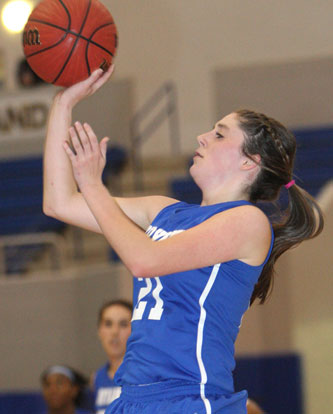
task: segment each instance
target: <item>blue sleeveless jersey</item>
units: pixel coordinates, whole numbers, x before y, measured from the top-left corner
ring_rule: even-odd
[[[199,394],[232,394],[234,390],[232,374],[235,365],[234,358],[234,345],[244,312],[248,309],[253,289],[265,263],[260,266],[251,266],[237,260],[202,268],[153,278],[134,278],[133,301],[136,306],[133,313],[132,332],[127,344],[127,350],[123,363],[116,373],[115,382],[121,386],[160,383],[197,385]],[[250,204],[246,201],[236,201],[207,206],[193,205],[182,202],[178,202],[163,209],[156,217],[146,233],[154,240],[158,241],[190,228],[227,209]]]
[[[109,377],[108,373],[109,367],[109,363],[105,363],[96,373],[94,381],[95,401],[95,410],[96,414],[104,414],[106,407],[117,398],[118,398],[121,392],[121,388],[115,384],[114,380]]]

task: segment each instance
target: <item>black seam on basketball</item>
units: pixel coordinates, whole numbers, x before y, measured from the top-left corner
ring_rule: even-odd
[[[55,44],[35,52],[31,54],[26,56],[27,58],[30,57],[34,56],[38,54],[53,48],[60,44],[63,40],[64,41],[67,36],[68,33],[71,26],[71,16],[67,8],[64,3],[60,0],[59,1],[63,7],[68,17],[68,24],[67,29],[62,28],[55,25],[51,23],[36,19],[30,19],[30,21],[38,22],[44,24],[60,29],[64,31],[65,31],[65,35],[56,43]]]
[[[67,33],[73,34],[79,36],[83,39],[87,41],[89,40],[89,39],[82,35],[78,35],[78,33],[74,32],[71,31],[69,27],[67,29],[60,26],[56,25],[52,23],[37,19],[29,19],[29,22],[35,22],[47,25],[58,29],[63,31]],[[114,22],[109,22],[104,25],[114,25]]]
[[[103,50],[109,54],[113,57],[114,57],[114,54],[107,49],[105,48],[101,45],[100,44],[93,41],[89,41],[88,39],[83,39],[86,40],[87,40],[88,44],[90,43],[97,47],[98,47]]]
[[[87,40],[87,42],[85,54],[85,58],[89,76],[90,76],[91,72],[88,57],[88,51],[90,43],[91,43],[100,48],[111,55],[113,58],[114,54],[102,46],[95,42],[91,40],[92,38],[97,32],[98,31],[109,25],[110,25],[114,23],[107,23],[98,27],[97,27]]]
[[[56,43],[43,49],[39,50],[28,55],[26,55],[26,58],[30,58],[31,57],[41,53],[53,48],[57,46],[67,37],[67,33],[65,33],[63,37]]]
[[[68,31],[69,33],[69,26],[67,29],[59,26],[52,23],[37,19],[29,19],[29,22],[33,22],[40,23],[45,25],[50,26],[63,31],[67,33]]]
[[[71,26],[71,16],[68,9],[65,4],[64,4],[62,0],[59,0],[59,2],[63,7],[68,17],[68,25],[67,30],[69,30]]]
[[[109,25],[114,25],[114,22],[110,22],[106,23],[102,26],[101,26],[88,38],[82,35],[72,31],[68,28],[67,29],[49,22],[37,19],[31,19],[29,20],[38,23],[47,25],[63,31],[67,34],[71,34],[76,36],[88,42],[89,42],[102,49],[113,57],[114,56],[112,52],[105,48],[101,45],[91,39],[91,38],[95,33],[98,30]],[[46,50],[48,49],[44,49],[42,50]]]
[[[113,57],[115,55],[98,43],[88,38],[70,30],[67,30],[58,26],[48,23],[49,22],[40,21],[36,19],[32,20],[33,19],[29,20],[32,21],[48,25],[61,30],[65,32],[65,36],[61,39],[55,44],[45,48],[32,53],[32,54],[26,56],[30,57],[40,53],[48,50],[56,46],[64,40],[68,34],[69,34],[73,35],[90,43],[102,49]],[[106,24],[102,27],[115,24],[113,22],[111,23],[111,22]]]
[[[90,66],[88,58],[88,51],[89,41],[86,47],[85,55],[85,59],[88,73],[88,76],[90,76],[91,72]]]
[[[114,23],[105,23],[104,25],[100,26],[97,28],[95,30],[90,36],[88,40],[87,38],[88,43],[90,43],[94,44],[94,45],[99,47],[108,53],[113,57],[114,56],[112,52],[105,48],[103,46],[96,42],[90,39],[92,39],[92,38],[98,30],[100,30],[109,25],[110,25]]]
[[[63,66],[60,71],[56,77],[52,82],[53,83],[55,83],[59,78],[62,74],[70,59],[74,51],[79,39],[79,36],[78,36]],[[89,0],[89,2],[86,13],[84,18],[80,29],[78,35],[81,35],[83,29],[87,19],[91,5],[91,0]],[[62,3],[62,1],[60,0],[59,1]]]
[[[76,36],[88,42],[90,42],[99,47],[104,49],[107,52],[113,56],[111,52],[106,49],[105,48],[89,38],[86,37],[81,34],[79,34],[70,30],[69,28],[67,29],[57,25],[41,20],[35,19],[31,19],[28,21],[32,22],[31,21],[49,26],[50,26],[63,31],[67,34],[71,34]],[[105,24],[104,24],[103,28],[104,27],[108,25],[114,25],[114,22],[109,22]]]

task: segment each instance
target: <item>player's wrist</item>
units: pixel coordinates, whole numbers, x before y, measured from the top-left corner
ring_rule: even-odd
[[[66,90],[62,90],[56,94],[54,98],[54,103],[56,106],[60,106],[65,109],[70,110],[72,110],[76,104],[72,98],[66,94]]]
[[[102,192],[108,191],[102,181],[87,181],[79,184],[80,191],[83,195],[85,197],[95,197]]]

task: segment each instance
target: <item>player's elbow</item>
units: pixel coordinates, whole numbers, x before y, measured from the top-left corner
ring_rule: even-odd
[[[157,269],[155,268],[154,264],[146,260],[139,257],[137,257],[129,266],[131,274],[135,277],[138,278],[150,278],[154,277],[158,275]]]
[[[130,267],[130,271],[133,276],[133,277],[140,278],[147,278],[152,277],[148,271],[147,271],[146,267],[141,265],[142,264],[131,264]]]
[[[43,213],[47,216],[55,218],[56,213],[55,212],[54,208],[49,204],[45,202],[45,200],[44,199],[42,209],[43,207]]]
[[[42,209],[43,207],[43,212],[46,216],[51,217],[56,219],[60,219],[61,215],[61,214],[59,210],[55,204],[50,203],[45,200],[43,200],[43,204]]]

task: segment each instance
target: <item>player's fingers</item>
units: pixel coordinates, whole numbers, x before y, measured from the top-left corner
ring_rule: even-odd
[[[84,82],[88,83],[87,84],[87,85],[91,85],[95,84],[95,83],[99,78],[103,76],[104,72],[101,68],[99,68],[97,69],[91,73],[91,74]]]
[[[104,73],[102,69],[98,68],[93,72],[91,74],[88,78],[84,80],[73,86],[75,90],[76,88],[78,92],[79,93],[84,95],[82,96],[88,96],[93,94],[96,90],[95,85],[98,80]]]
[[[75,128],[83,149],[86,153],[90,153],[91,151],[91,145],[89,137],[85,129],[81,123],[77,121],[74,125],[75,125]]]
[[[63,147],[66,153],[72,162],[75,160],[75,155],[73,151],[70,146],[70,145],[66,140],[63,144]]]
[[[84,96],[87,96],[93,94],[94,90],[94,85],[99,78],[103,75],[103,70],[101,69],[97,69],[86,79],[72,86],[73,87],[68,89],[74,89],[78,95],[83,94],[81,98]]]
[[[88,123],[84,123],[83,127],[88,138],[90,143],[91,149],[92,151],[96,151],[98,148],[98,140],[96,136],[96,135],[91,127]]]
[[[101,76],[98,77],[92,86],[94,90],[95,91],[101,87],[103,85],[109,80],[111,76],[114,71],[115,66],[113,63],[108,69],[108,70],[104,72],[102,70],[102,72]]]
[[[72,145],[77,155],[83,155],[84,153],[84,151],[81,142],[79,138],[76,130],[74,127],[70,127],[69,129],[69,133],[71,138]]]
[[[109,140],[109,138],[108,137],[104,137],[101,141],[99,145],[100,145],[100,150],[102,155],[104,159],[105,160],[106,160],[107,144]]]
[[[112,63],[104,73],[103,76],[108,79],[111,77],[115,69],[115,65],[113,62],[113,65]]]

